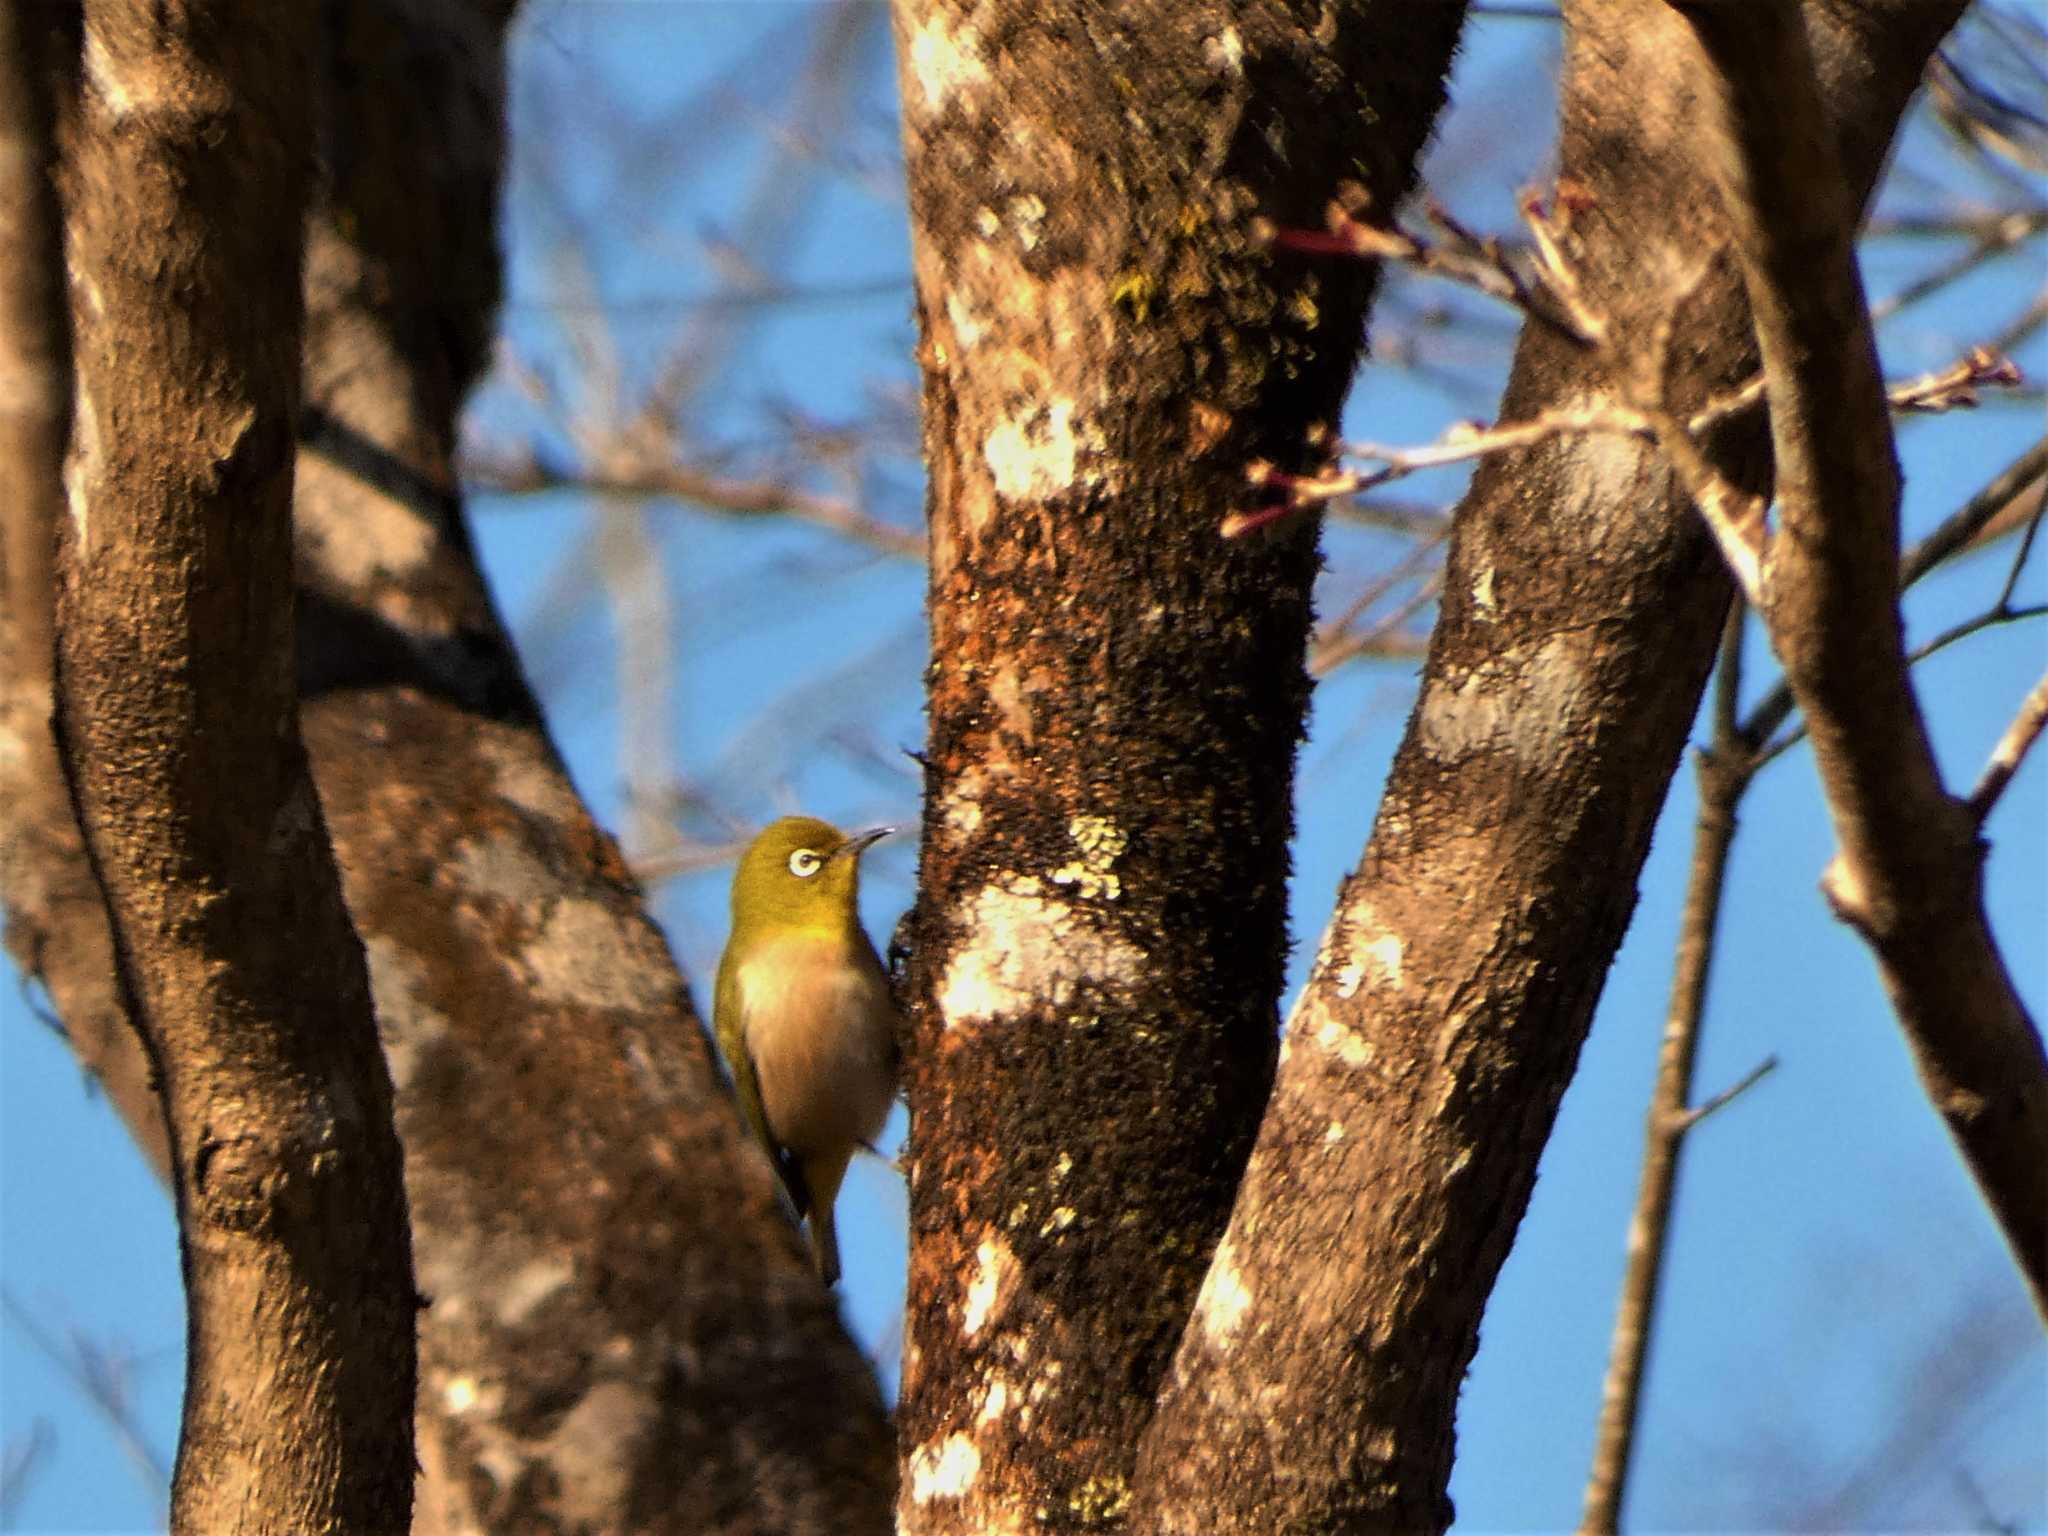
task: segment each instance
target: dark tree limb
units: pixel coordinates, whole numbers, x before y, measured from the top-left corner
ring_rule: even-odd
[[[0,251],[6,254],[0,266],[0,615],[15,662],[7,671],[16,686],[48,693],[52,665],[53,551],[62,495],[61,468],[71,415],[70,343],[59,216],[54,187],[54,144],[49,73],[54,62],[47,17],[41,8],[18,0],[0,6]]]
[[[2044,677],[2026,696],[2005,733],[2001,736],[1966,803],[1974,819],[1981,828],[2027,754],[2032,749],[2048,724],[2048,677]]]
[[[188,1309],[187,1388],[172,1498],[172,1529],[185,1532],[400,1532],[410,1525],[413,1466],[410,1418],[415,1305],[400,1158],[361,947],[352,931],[297,726],[293,681],[291,507],[301,312],[298,254],[311,155],[309,14],[107,1],[86,6],[87,71],[66,178],[77,336],[79,427],[62,530],[56,690],[59,745],[88,852],[112,920],[119,975],[166,1103]]]
[[[1483,462],[1460,509],[1425,680],[1360,869],[1348,880],[1288,1036],[1277,1083],[1237,1203],[1141,1451],[1131,1526],[1136,1531],[1435,1528],[1447,1523],[1454,1406],[1485,1302],[1528,1198],[1537,1163],[1633,900],[1637,878],[1720,634],[1730,586],[1675,477],[1649,444],[1602,437],[1552,441]],[[1682,24],[1651,0],[1588,0],[1568,7],[1560,169],[1588,195],[1574,260],[1587,303],[1625,348],[1667,337],[1664,403],[1682,418],[1746,381],[1757,367],[1752,331],[1714,190],[1694,147],[1702,123]],[[1960,4],[1815,5],[1829,113],[1855,203],[1866,197],[1924,64]],[[1614,402],[1624,394],[1585,348],[1525,326],[1501,419]],[[1707,440],[1712,467],[1747,495],[1769,488],[1758,424],[1732,419]]]
[[[1166,0],[1068,5],[905,0],[895,7],[924,380],[932,634],[925,823],[910,980],[911,1258],[902,1398],[900,1528],[912,1532],[1093,1529],[1123,1512],[1137,1438],[1221,1226],[1270,1080],[1282,970],[1292,768],[1309,688],[1303,664],[1317,556],[1312,525],[1233,543],[1216,532],[1249,499],[1248,463],[1308,467],[1307,425],[1336,415],[1357,354],[1374,269],[1273,256],[1253,235],[1254,215],[1300,223],[1363,169],[1375,197],[1399,198],[1440,103],[1461,6],[1360,0],[1312,9],[1270,0]]]
[[[1762,616],[1806,725],[1840,846],[1822,881],[1835,912],[1870,944],[1925,1086],[2004,1233],[2039,1308],[2048,1314],[2048,1054],[2008,975],[1983,909],[1978,815],[1943,786],[1911,682],[1899,608],[1899,476],[1869,316],[1855,259],[1856,206],[1845,192],[1798,7],[1771,0],[1738,8],[1678,4],[1698,39],[1713,106],[1717,177],[1737,240],[1768,382],[1778,479],[1778,526],[1762,547]]]

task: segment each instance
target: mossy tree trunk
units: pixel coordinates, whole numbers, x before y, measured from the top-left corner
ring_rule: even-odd
[[[1096,1528],[1124,1509],[1136,1442],[1224,1220],[1271,1080],[1283,964],[1293,765],[1308,696],[1304,657],[1318,556],[1313,526],[1226,542],[1224,519],[1255,504],[1253,461],[1307,467],[1310,425],[1335,419],[1357,358],[1373,270],[1272,257],[1253,237],[1256,217],[1314,225],[1342,183],[1362,177],[1385,206],[1405,192],[1438,107],[1462,8],[1438,3],[1297,6],[1258,0],[1044,6],[901,0],[896,9],[929,470],[931,668],[923,850],[911,963],[911,1265],[902,1397],[900,1527],[917,1532]]]

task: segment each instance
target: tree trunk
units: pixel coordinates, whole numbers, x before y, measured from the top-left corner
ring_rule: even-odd
[[[307,223],[304,418],[296,500],[302,724],[370,975],[396,1092],[421,1282],[418,1531],[851,1532],[884,1528],[894,1486],[888,1427],[871,1374],[814,1279],[775,1197],[772,1172],[743,1135],[673,962],[609,838],[591,821],[562,769],[477,571],[461,510],[452,461],[461,399],[487,358],[498,286],[497,187],[503,155],[503,6],[448,0],[350,0],[328,8],[317,89],[328,195]],[[29,818],[29,794],[6,798],[9,945],[49,988],[74,1045],[143,1143],[162,1120],[117,994],[103,984],[106,924],[59,784],[54,816]],[[45,793],[49,781],[0,751],[0,787]]]
[[[1072,5],[1050,22],[1041,6],[904,0],[896,8],[930,480],[932,670],[923,850],[911,961],[911,1264],[901,1409],[904,1531],[1081,1530],[1121,1514],[1137,1437],[1223,1220],[1270,1082],[1283,963],[1293,760],[1309,689],[1303,663],[1317,553],[1312,525],[1226,542],[1221,526],[1257,499],[1246,468],[1259,459],[1305,468],[1310,423],[1335,419],[1356,358],[1374,273],[1271,256],[1253,236],[1255,217],[1315,225],[1342,182],[1363,177],[1386,205],[1403,193],[1439,104],[1462,8],[1433,2],[1324,6],[1319,24],[1269,0]]]
[[[7,8],[6,83],[0,83],[0,134],[6,135],[0,240],[0,519],[0,906],[6,917],[5,941],[22,972],[43,982],[74,1051],[120,1110],[149,1162],[168,1180],[170,1162],[161,1106],[150,1083],[148,1063],[121,1004],[103,899],[86,859],[50,732],[53,600],[52,561],[63,499],[61,466],[72,412],[70,329],[64,290],[61,220],[52,184],[52,76],[70,92],[78,50],[75,14],[64,29],[50,8],[15,3]]]
[[[817,1283],[776,1200],[771,1169],[743,1134],[675,965],[609,837],[591,821],[561,766],[473,560],[456,489],[457,410],[488,355],[500,271],[494,231],[503,140],[502,9],[348,5],[330,32],[331,202],[310,230],[306,370],[311,422],[297,512],[307,588],[301,675],[308,740],[376,991],[406,1152],[422,1293],[419,1531],[853,1532],[882,1529],[893,1487],[887,1428],[874,1380]]]
[[[1454,1409],[1485,1301],[1513,1235],[1612,955],[1627,924],[1647,843],[1707,676],[1729,589],[1719,558],[1655,450],[1626,438],[1566,438],[1484,463],[1458,513],[1443,598],[1420,695],[1360,868],[1348,881],[1290,1031],[1273,1099],[1233,1214],[1143,1450],[1133,1530],[1432,1529],[1448,1524]],[[1679,413],[1748,378],[1758,360],[1738,272],[1699,142],[1704,127],[1679,23],[1659,0],[1589,0],[1568,6],[1560,164],[1591,202],[1575,224],[1585,296],[1636,349],[1670,335],[1665,387]],[[1952,0],[1809,6],[1833,130],[1860,208],[1929,54],[1962,8]],[[1501,417],[1518,421],[1554,405],[1597,403],[1614,389],[1587,355],[1535,326],[1525,330]],[[1715,447],[1721,470],[1753,491],[1769,478],[1759,421],[1749,419]]]
[[[78,427],[62,541],[57,694],[60,745],[88,850],[112,919],[119,976],[166,1102],[188,1306],[187,1384],[172,1502],[172,1529],[185,1532],[400,1532],[409,1526],[413,1469],[410,1421],[391,1407],[411,1395],[414,1299],[399,1150],[361,950],[351,929],[297,728],[293,683],[291,503],[301,310],[298,255],[310,157],[309,24],[300,11],[237,15],[203,4],[169,8],[112,0],[85,8],[86,77],[66,179],[78,328]]]

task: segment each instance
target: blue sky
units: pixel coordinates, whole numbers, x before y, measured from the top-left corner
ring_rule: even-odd
[[[1710,1093],[1774,1054],[1779,1070],[1691,1138],[1630,1514],[1633,1530],[1950,1529],[1988,1521],[2048,1530],[2048,1352],[1989,1222],[1920,1091],[1866,955],[1828,915],[1815,886],[1831,847],[1809,757],[1795,750],[1764,773],[1746,803],[1697,1080]],[[517,34],[505,352],[587,405],[591,358],[612,355],[629,398],[674,343],[683,300],[719,291],[730,243],[751,231],[779,253],[772,282],[817,290],[802,304],[726,311],[734,330],[696,335],[727,364],[690,399],[692,438],[755,466],[791,424],[899,418],[914,380],[885,33],[872,25],[858,42],[859,84],[817,154],[766,158],[804,64],[813,12],[801,5],[577,2],[533,8]],[[626,794],[680,775],[712,800],[688,825],[701,838],[800,806],[847,824],[915,823],[916,782],[896,749],[918,745],[922,575],[908,564],[796,524],[735,520],[669,506],[603,507],[569,495],[474,499],[479,545],[579,783],[602,817],[644,848]],[[126,1362],[145,1442],[167,1464],[174,1443],[183,1340],[175,1241],[166,1201],[12,973],[0,969],[0,1279],[0,1439],[13,1445],[40,1419],[55,1436],[16,1512],[17,1530],[138,1531],[161,1522],[161,1492],[33,1336],[77,1334]],[[1487,1320],[1460,1411],[1459,1528],[1490,1531],[1566,1529],[1578,1515],[1663,1011],[1694,808],[1689,773],[1680,775],[1642,882],[1642,898]],[[1323,681],[1304,758],[1293,898],[1298,986],[1338,882],[1361,848],[1414,691],[1412,665],[1360,663]],[[1516,189],[1547,168],[1548,82],[1556,35],[1544,24],[1493,19],[1473,28],[1429,179],[1467,219],[1504,228]],[[1465,296],[1403,281],[1382,312],[1431,367],[1366,370],[1346,415],[1354,436],[1421,443],[1456,418],[1489,415],[1513,327]],[[1990,631],[1923,666],[1919,685],[1950,782],[1966,785],[2048,656],[2041,624]],[[1998,809],[1986,884],[2008,959],[2037,1018],[2048,1001],[2048,770],[2033,760]],[[2042,431],[2039,398],[1905,426],[1908,535],[1929,528]],[[893,1386],[903,1263],[903,1190],[887,1169],[864,1161],[842,1200],[848,1320]],[[1931,370],[2008,323],[2043,291],[2039,243],[1902,316],[1882,338],[1893,373]],[[1903,152],[1899,212],[2048,197],[2048,187],[1994,187],[1924,131]],[[722,939],[725,869],[661,884],[656,904],[701,1000]],[[1928,581],[1908,602],[1911,635],[1923,639],[1986,603],[2011,559],[2011,544]],[[497,442],[531,430],[561,451],[572,434],[513,385],[508,367],[478,397],[477,432]],[[915,848],[900,839],[872,855],[864,908],[878,937],[907,903]],[[1333,527],[1324,611],[1339,607],[1389,549],[1384,535]],[[883,453],[848,482],[885,515],[915,520],[915,466]],[[1958,249],[1921,240],[1872,249],[1865,268],[1879,297]],[[628,666],[635,614],[655,626],[665,667]],[[601,601],[588,580],[604,541],[626,554]],[[2016,601],[2048,601],[2047,555],[2023,576]],[[1437,305],[1485,317],[1477,333],[1429,325]],[[2033,380],[2048,374],[2038,335],[2015,354]],[[1449,474],[1402,491],[1447,500],[1459,485]],[[1753,643],[1751,678],[1773,676]]]

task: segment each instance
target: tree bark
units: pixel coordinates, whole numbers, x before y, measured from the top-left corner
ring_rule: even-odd
[[[396,1091],[421,1288],[417,1531],[846,1532],[883,1529],[895,1486],[888,1428],[873,1378],[814,1279],[775,1197],[772,1173],[742,1134],[677,970],[610,840],[589,818],[560,764],[475,565],[453,470],[457,411],[488,356],[499,280],[495,233],[504,130],[503,34],[509,6],[460,0],[350,0],[327,8],[317,87],[326,194],[307,222],[304,418],[296,497],[302,723],[369,972]],[[142,1142],[162,1120],[118,996],[104,984],[105,920],[59,784],[56,818],[26,820],[27,797],[4,799],[11,947],[49,988],[73,1043]],[[48,784],[26,768],[13,783],[38,792]]]
[[[460,401],[487,359],[500,271],[494,224],[503,153],[502,6],[348,5],[330,33],[331,200],[309,232],[307,390],[313,405],[297,513],[307,589],[301,675],[308,739],[376,991],[407,1157],[422,1292],[419,1532],[854,1532],[883,1529],[893,1488],[888,1429],[873,1378],[819,1287],[776,1200],[771,1169],[743,1135],[679,973],[611,839],[589,817],[562,767],[472,558],[453,468]]]
[[[71,416],[70,338],[64,291],[60,220],[54,188],[54,140],[49,73],[54,56],[47,16],[23,0],[0,4],[0,250],[8,254],[0,267],[0,621],[17,664],[7,669],[23,688],[40,693],[46,714],[52,665],[52,560],[62,490],[61,469]]]
[[[166,1102],[188,1306],[187,1384],[172,1502],[172,1529],[187,1532],[398,1532],[410,1525],[413,1440],[403,1413],[414,1375],[414,1296],[399,1153],[361,949],[350,926],[297,728],[293,682],[290,516],[300,328],[299,240],[310,166],[309,25],[303,13],[228,15],[224,7],[107,1],[85,8],[86,82],[66,178],[78,330],[78,431],[63,529],[56,699],[60,747],[89,854],[111,914],[119,976]]]
[[[53,188],[54,137],[52,76],[69,86],[78,50],[74,16],[67,33],[49,8],[15,3],[7,8],[0,103],[4,191],[0,191],[0,420],[0,907],[6,915],[5,943],[25,974],[43,982],[73,1049],[122,1112],[145,1155],[167,1180],[170,1166],[161,1106],[150,1084],[148,1065],[119,998],[104,902],[87,863],[50,731],[54,597],[52,563],[63,498],[62,463],[72,412],[70,321],[62,281],[61,217]]]
[[[1132,1530],[1433,1529],[1447,1524],[1456,1393],[1614,950],[1626,926],[1649,837],[1697,704],[1730,590],[1717,557],[1656,451],[1630,439],[1577,437],[1486,461],[1459,511],[1424,683],[1360,868],[1347,881],[1283,1050],[1278,1082],[1236,1205],[1140,1455]],[[1562,176],[1585,193],[1576,260],[1587,298],[1635,348],[1671,339],[1661,363],[1670,406],[1682,412],[1753,373],[1757,356],[1730,239],[1698,141],[1705,126],[1681,26],[1657,0],[1594,0],[1569,6],[1561,131]],[[1808,8],[1828,111],[1856,207],[1862,206],[1923,65],[1961,5],[1883,0]],[[1613,399],[1614,382],[1546,328],[1525,327],[1501,418]],[[1734,425],[1712,449],[1721,472],[1754,492],[1767,485],[1767,456],[1755,421]]]
[[[1283,962],[1292,766],[1308,692],[1303,660],[1317,557],[1312,522],[1239,543],[1219,537],[1225,518],[1255,500],[1246,467],[1260,458],[1306,468],[1309,423],[1334,419],[1355,362],[1374,272],[1269,256],[1252,235],[1255,216],[1314,224],[1342,182],[1363,177],[1386,205],[1401,195],[1437,110],[1462,8],[1434,3],[1348,3],[1309,16],[1267,0],[1069,6],[1056,21],[1027,4],[904,0],[896,6],[930,482],[932,672],[923,851],[910,969],[911,1261],[902,1398],[900,1528],[916,1532],[1091,1528],[1123,1512],[1134,1445],[1222,1222],[1270,1081]]]

